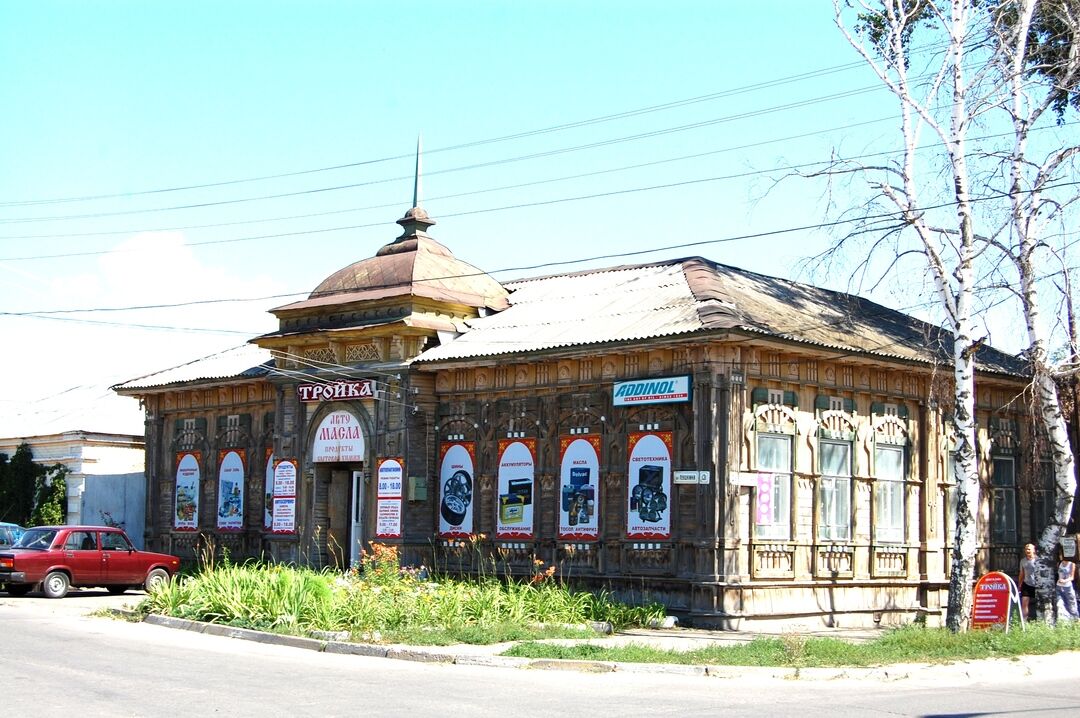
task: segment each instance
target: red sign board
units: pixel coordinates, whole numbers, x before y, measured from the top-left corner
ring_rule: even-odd
[[[1006,626],[1008,621],[1012,594],[1012,581],[1006,574],[999,572],[991,572],[979,578],[974,588],[973,603],[972,628],[986,628],[994,626]]]
[[[365,379],[353,381],[339,381],[317,384],[301,384],[297,386],[297,393],[301,402],[337,401],[351,399],[370,398],[374,396],[374,384],[372,380]]]

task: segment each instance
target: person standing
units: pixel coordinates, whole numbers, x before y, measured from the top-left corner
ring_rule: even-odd
[[[1036,597],[1037,575],[1036,552],[1034,544],[1029,543],[1024,545],[1024,554],[1020,561],[1019,576],[1021,607],[1022,614],[1028,620],[1034,620],[1030,610],[1032,601]]]
[[[1056,588],[1059,604],[1059,620],[1073,620],[1080,619],[1074,585],[1076,570],[1075,564],[1064,556],[1063,549],[1059,548],[1059,560],[1057,570],[1057,579]]]

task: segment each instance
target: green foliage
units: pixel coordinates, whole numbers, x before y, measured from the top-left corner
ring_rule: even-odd
[[[445,578],[430,582],[401,569],[395,548],[376,545],[362,557],[360,568],[343,574],[281,565],[205,563],[197,573],[173,582],[150,595],[140,607],[141,611],[300,635],[312,631],[346,631],[357,638],[431,644],[449,642],[492,642],[581,633],[564,627],[568,624],[580,625],[592,620],[610,622],[617,626],[640,625],[665,613],[661,606],[631,607],[616,602],[608,595],[573,591],[555,581],[548,572],[540,572],[528,582],[504,581],[489,575],[473,581]]]
[[[879,639],[863,643],[852,643],[830,638],[814,638],[791,634],[776,638],[757,638],[744,645],[713,647],[691,651],[664,650],[642,645],[604,646],[597,643],[564,646],[545,643],[521,643],[502,654],[519,657],[708,665],[807,667],[871,666],[913,662],[934,663],[1080,650],[1080,623],[1071,623],[1052,628],[1043,624],[1030,625],[1025,632],[1016,627],[1008,633],[1000,630],[981,630],[955,634],[945,629],[930,629],[918,626],[908,626],[887,632]]]
[[[57,464],[48,469],[44,469],[35,479],[34,506],[30,519],[31,525],[59,525],[64,523],[66,516],[67,497],[66,492],[66,477],[68,470],[62,465]]]
[[[1069,60],[1074,44],[1080,40],[1077,36],[1080,31],[1080,0],[1040,0],[1035,6],[1027,37],[1027,51],[1025,59],[1025,67],[1029,74],[1038,77],[1046,85],[1052,108],[1060,122],[1065,111],[1070,107],[1080,112],[1080,73],[1069,70]],[[987,3],[995,27],[1001,34],[1012,30],[1018,20],[1017,4],[1009,0],[993,0]]]
[[[34,500],[35,479],[43,472],[43,468],[34,463],[31,448],[27,443],[23,443],[17,449],[13,457],[0,453],[0,520],[30,526]]]

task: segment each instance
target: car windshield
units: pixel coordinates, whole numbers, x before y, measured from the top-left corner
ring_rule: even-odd
[[[31,528],[24,533],[14,545],[18,548],[26,548],[44,550],[49,548],[55,538],[57,533],[57,529]]]

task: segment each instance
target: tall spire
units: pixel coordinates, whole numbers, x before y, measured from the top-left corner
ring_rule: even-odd
[[[421,190],[422,180],[422,134],[418,134],[417,143],[414,183],[413,203],[413,207],[420,207]]]
[[[397,223],[403,227],[404,233],[395,240],[399,242],[418,236],[426,237],[426,229],[436,223],[420,205],[421,197],[422,173],[422,137],[418,134],[414,182],[413,205]]]

